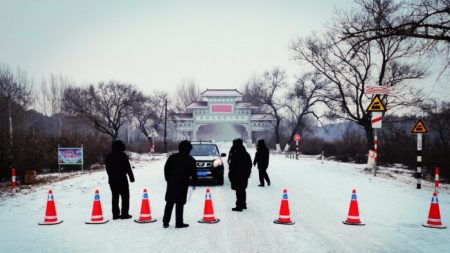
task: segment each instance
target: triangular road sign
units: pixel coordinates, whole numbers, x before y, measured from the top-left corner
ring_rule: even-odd
[[[379,97],[380,96],[375,96],[372,100],[366,111],[369,112],[385,112],[386,110],[386,108]]]
[[[412,134],[419,134],[428,133],[428,131],[424,124],[424,123],[420,118],[416,123],[412,130],[411,131]]]

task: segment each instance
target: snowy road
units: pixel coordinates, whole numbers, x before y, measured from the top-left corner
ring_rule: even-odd
[[[374,177],[360,172],[363,166],[326,161],[323,165],[318,159],[304,158],[297,161],[278,156],[272,156],[268,173],[272,180],[272,186],[259,188],[257,168],[253,170],[247,193],[248,210],[241,213],[230,211],[236,201],[227,179],[224,186],[211,186],[215,215],[222,220],[217,224],[200,224],[196,221],[202,217],[205,187],[197,187],[185,209],[184,220],[191,225],[186,229],[175,229],[173,217],[170,229],[163,229],[161,221],[164,207],[165,183],[163,179],[163,167],[165,160],[134,162],[136,182],[130,185],[131,200],[130,211],[134,219],[139,216],[143,188],[148,187],[152,214],[159,222],[148,224],[137,224],[129,220],[112,221],[103,225],[85,225],[84,221],[90,218],[94,189],[100,189],[104,215],[110,220],[110,193],[105,172],[87,174],[38,189],[25,195],[21,194],[14,198],[0,201],[0,252],[450,252],[450,229],[441,230],[424,228],[420,225],[426,221],[432,193],[430,187],[417,191],[414,184],[387,178]],[[46,196],[48,188],[53,189],[59,218],[65,221],[56,226],[38,226],[44,215]],[[346,218],[352,187],[357,189],[361,219],[367,226],[345,226],[341,221]],[[272,222],[277,218],[283,188],[288,188],[291,217],[297,224],[291,226],[277,225]],[[442,221],[446,225],[450,225],[450,198],[447,191],[439,195]]]

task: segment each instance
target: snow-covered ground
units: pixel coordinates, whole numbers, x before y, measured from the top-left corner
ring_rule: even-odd
[[[196,221],[202,217],[205,187],[198,187],[185,207],[184,220],[191,225],[186,229],[175,229],[173,217],[169,229],[163,229],[161,221],[164,207],[165,182],[163,176],[164,156],[152,161],[143,156],[134,157],[133,163],[136,182],[130,185],[131,201],[130,211],[134,219],[139,216],[143,188],[148,187],[152,214],[159,222],[148,224],[138,224],[130,220],[111,221],[103,225],[85,225],[84,221],[90,220],[94,189],[100,190],[104,216],[111,219],[110,204],[111,196],[105,171],[89,173],[19,194],[14,197],[0,200],[0,252],[450,252],[450,229],[441,230],[425,228],[420,225],[426,222],[432,194],[432,183],[426,182],[422,190],[416,190],[414,178],[385,169],[376,177],[364,171],[364,166],[327,161],[323,163],[315,157],[302,157],[298,160],[291,160],[279,155],[272,155],[268,172],[273,184],[269,187],[258,187],[258,171],[254,168],[247,192],[248,210],[241,213],[230,211],[235,202],[235,195],[226,179],[225,186],[211,186],[215,214],[221,221],[216,224],[201,224]],[[65,220],[62,224],[54,226],[37,226],[43,220],[48,189],[53,189],[59,218]],[[341,223],[346,217],[353,188],[357,189],[361,219],[367,226],[348,226]],[[291,226],[279,225],[272,223],[277,218],[283,187],[288,189],[291,218],[297,223]],[[448,185],[439,194],[442,222],[450,226],[450,201]],[[222,145],[222,152],[227,152],[229,146]],[[249,149],[252,158],[255,150]]]

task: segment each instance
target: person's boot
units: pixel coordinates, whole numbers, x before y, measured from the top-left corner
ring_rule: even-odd
[[[179,228],[184,228],[189,227],[189,224],[188,224],[180,223],[182,224],[178,224],[174,227]]]
[[[163,228],[168,228],[169,227],[169,223],[167,223],[163,222]]]
[[[260,187],[264,187],[264,185],[262,184],[257,185]],[[270,185],[270,184],[269,183],[269,185]]]
[[[128,219],[132,218],[132,216],[128,214],[124,214],[126,215],[121,215],[120,218],[123,219]]]
[[[237,211],[241,212],[244,210],[240,207],[236,207],[231,209],[233,210],[231,211]]]

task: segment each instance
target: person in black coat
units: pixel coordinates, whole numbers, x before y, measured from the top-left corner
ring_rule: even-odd
[[[236,191],[236,207],[231,209],[234,211],[242,211],[243,209],[247,209],[246,198],[246,190],[251,172],[252,164],[251,157],[247,152],[245,148],[241,139],[237,139],[233,141],[233,145],[230,150],[229,157],[229,174],[228,174],[231,184],[231,188]]]
[[[124,143],[120,140],[114,140],[112,143],[112,152],[107,155],[105,160],[107,175],[108,173],[108,181],[111,189],[112,195],[112,207],[113,219],[128,219],[132,217],[129,213],[129,188],[127,174],[131,182],[135,181],[133,173],[127,155],[124,153],[125,147]],[[119,208],[119,197],[122,199],[121,212]]]
[[[262,139],[258,141],[257,145],[257,149],[253,163],[254,166],[258,165],[259,175],[260,184],[257,186],[264,187],[265,179],[270,187],[270,179],[267,173],[267,169],[269,164],[269,150],[265,143],[263,139]]]
[[[233,144],[230,149],[229,152],[227,160],[228,164],[229,165],[231,161],[231,157],[234,152],[235,151],[238,140],[239,139],[235,139],[234,141],[233,139]]]
[[[164,169],[165,180],[167,181],[167,188],[165,197],[166,203],[163,220],[163,228],[168,228],[174,204],[176,207],[175,213],[176,217],[176,228],[188,227],[189,225],[183,223],[183,212],[184,204],[186,204],[188,188],[189,184],[189,180],[191,177],[194,190],[197,182],[196,163],[193,157],[189,155],[189,154],[192,149],[192,144],[186,140],[185,141],[181,141],[178,148],[180,152],[170,155],[166,162]]]

